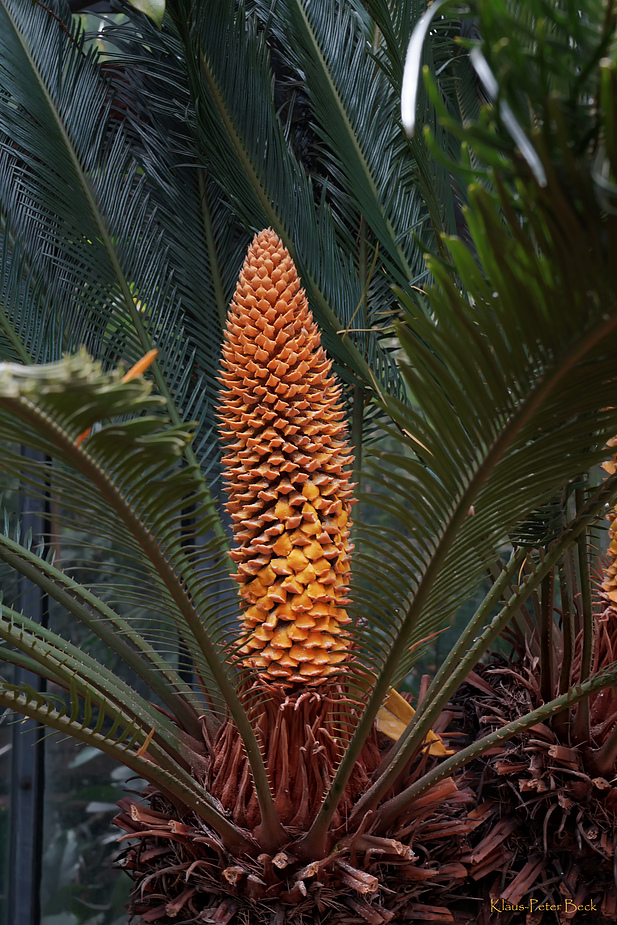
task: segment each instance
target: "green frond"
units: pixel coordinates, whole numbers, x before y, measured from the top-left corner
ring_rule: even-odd
[[[161,632],[156,633],[156,647],[149,643],[135,628],[133,624],[122,618],[98,596],[31,550],[6,536],[0,536],[0,558],[17,573],[31,580],[53,598],[118,655],[152,691],[178,720],[185,730],[195,735],[199,729],[199,714],[204,710],[204,705],[161,655],[160,648]],[[125,591],[121,597],[122,604],[126,602],[128,595]],[[145,603],[151,603],[151,593]]]
[[[549,719],[570,707],[587,699],[590,695],[614,686],[617,676],[617,664],[612,665],[598,672],[585,681],[571,688],[565,693],[486,735],[442,761],[437,767],[423,775],[420,780],[411,785],[395,797],[381,806],[377,813],[378,818],[377,831],[387,827],[406,805],[417,799],[437,783],[468,763],[474,758],[480,756],[496,746]]]
[[[617,225],[612,214],[603,223],[604,240],[590,241],[589,229],[597,219],[598,204],[586,200],[583,216],[565,201],[555,180],[543,191],[532,182],[516,187],[516,205],[533,229],[533,235],[522,235],[514,222],[509,233],[503,222],[503,210],[511,209],[511,200],[503,189],[499,199],[479,187],[471,189],[468,225],[478,259],[457,239],[447,239],[451,267],[432,257],[428,263],[437,283],[429,293],[431,318],[402,292],[400,298],[408,313],[407,324],[399,326],[404,373],[412,398],[412,407],[385,396],[383,401],[400,430],[404,455],[375,451],[373,496],[398,523],[398,539],[395,543],[392,529],[369,528],[371,547],[382,546],[377,557],[366,547],[355,561],[369,586],[367,594],[359,581],[354,597],[354,611],[379,629],[360,656],[377,679],[353,738],[306,843],[312,844],[331,816],[337,798],[390,684],[403,678],[415,660],[412,645],[452,619],[462,601],[470,598],[505,548],[517,525],[574,479],[607,456],[606,441],[617,432],[617,409],[603,397],[612,394],[614,352],[617,347],[617,314],[615,266],[611,256]],[[396,582],[388,569],[380,575],[382,561],[396,562]],[[362,548],[364,529],[360,526],[357,543]],[[362,628],[355,636],[362,653]]]
[[[242,677],[236,665],[229,661],[220,626],[217,589],[211,578],[223,569],[221,542],[216,537],[202,545],[184,546],[181,527],[188,508],[197,536],[208,536],[213,519],[201,476],[195,466],[181,465],[190,431],[147,413],[164,400],[151,394],[151,384],[139,378],[126,381],[120,372],[106,373],[83,352],[55,364],[30,368],[9,364],[0,365],[0,436],[10,443],[18,441],[38,449],[54,463],[21,464],[21,475],[36,466],[43,475],[42,492],[50,488],[44,471],[71,474],[74,494],[80,494],[81,514],[93,535],[103,515],[117,529],[117,541],[140,555],[151,578],[153,594],[162,591],[175,624],[201,680],[232,714],[246,747],[264,817],[273,820],[273,838],[277,831],[270,791],[260,750],[235,686]],[[86,437],[87,429],[102,419],[104,423]]]
[[[227,311],[250,237],[240,226],[224,194],[208,174],[195,141],[195,116],[182,44],[167,24],[165,35],[154,34],[146,50],[129,27],[109,24],[104,33],[109,52],[103,66],[104,74],[110,74],[116,108],[128,116],[122,120],[134,156],[147,176],[149,200],[164,232],[168,258],[173,274],[175,296],[182,307],[183,333],[194,354],[194,368],[202,374],[201,387],[207,397],[195,410],[187,408],[185,417],[200,417],[202,427],[194,448],[204,473],[212,478],[217,474],[219,448],[214,421],[222,332]]]
[[[65,492],[77,500],[84,525],[89,521],[92,534],[102,506],[109,510],[109,522],[119,543],[125,538],[128,548],[147,562],[151,556],[158,560],[150,565],[151,580],[162,583],[181,611],[187,604],[186,591],[172,573],[186,574],[221,557],[220,544],[214,541],[187,553],[182,545],[181,522],[189,508],[199,536],[209,534],[213,517],[203,494],[203,482],[194,468],[178,464],[191,432],[144,412],[161,407],[162,399],[152,395],[150,384],[140,379],[123,382],[119,373],[106,374],[83,353],[50,366],[28,367],[0,366],[0,405],[4,410],[0,427],[6,441],[28,440],[56,462],[50,482],[56,490],[65,482]],[[216,634],[217,618],[208,612],[201,587],[191,588],[201,619],[196,619],[191,605],[189,623],[194,622],[198,637],[204,633],[201,620]],[[25,465],[21,456],[14,461],[20,464],[22,477],[30,472],[34,480],[43,479],[41,491],[48,490],[44,474],[51,466],[36,462]],[[106,422],[79,443],[80,435],[102,420]],[[195,652],[201,670],[208,672],[204,656]],[[120,423],[108,418],[129,413],[134,415]],[[177,623],[183,626],[187,616],[178,614]],[[168,569],[168,583],[162,577],[161,568]],[[169,581],[177,587],[172,592]]]
[[[270,225],[291,252],[345,389],[356,447],[378,434],[362,459],[365,490],[354,530],[353,659],[345,676],[349,697],[362,706],[344,719],[347,747],[312,828],[298,845],[299,855],[321,845],[386,693],[413,669],[423,641],[457,619],[463,601],[483,598],[439,669],[417,712],[355,807],[354,821],[375,808],[415,755],[451,694],[504,629],[529,609],[546,574],[576,547],[588,565],[585,532],[617,498],[617,475],[585,494],[581,476],[606,456],[605,442],[617,432],[617,408],[612,400],[617,333],[615,65],[607,61],[617,10],[588,21],[564,3],[543,19],[544,2],[480,4],[482,30],[461,19],[463,6],[435,4],[429,43],[416,56],[423,133],[406,139],[397,111],[410,32],[430,6],[426,0],[276,1],[172,0],[161,30],[138,14],[129,29],[108,28],[109,55],[98,57],[64,7],[55,16],[42,4],[0,0],[0,361],[0,468],[32,498],[52,501],[50,540],[61,550],[62,563],[6,523],[0,538],[0,567],[34,584],[128,669],[131,682],[120,679],[84,645],[40,627],[19,612],[21,584],[0,619],[0,660],[43,676],[66,691],[60,700],[0,680],[0,703],[108,752],[194,809],[230,846],[252,848],[195,780],[201,767],[200,723],[231,714],[246,750],[261,811],[263,841],[269,851],[284,841],[255,731],[263,689],[244,696],[247,679],[236,631],[239,600],[229,575],[223,527],[212,492],[218,491],[217,378],[222,324],[250,234]],[[467,759],[616,680],[617,668],[593,677],[589,644],[583,685],[456,756],[382,808],[379,824]],[[146,381],[104,370],[136,361],[154,345],[160,354]],[[498,83],[481,109],[481,68]],[[148,702],[141,681],[166,713]],[[24,459],[19,444],[40,452]]]
[[[375,373],[370,370],[374,354],[380,355],[379,386],[396,392],[401,386],[396,368],[374,337],[364,355],[350,338],[343,340],[338,333],[351,319],[361,296],[361,287],[351,259],[339,249],[336,230],[327,203],[317,197],[310,180],[289,147],[275,106],[267,44],[254,18],[246,16],[243,9],[238,9],[231,24],[227,5],[218,2],[208,5],[191,32],[187,25],[189,18],[181,4],[173,15],[184,47],[186,60],[193,60],[198,49],[201,70],[188,73],[196,112],[196,130],[200,153],[211,175],[222,188],[242,226],[252,232],[271,225],[291,252],[306,288],[313,311],[320,322],[326,347],[346,380],[359,378],[372,388]]]
[[[416,247],[410,233],[425,212],[419,193],[404,159],[395,157],[396,139],[400,133],[395,113],[398,108],[398,96],[375,61],[363,26],[351,9],[325,2],[307,3],[302,0],[287,0],[282,21],[286,25],[285,46],[299,73],[303,74],[311,102],[317,133],[331,151],[345,180],[345,187],[374,233],[393,279],[405,286],[422,269],[423,256]]]
[[[535,260],[531,242],[526,249],[503,234],[498,216],[492,211],[490,225],[482,222],[473,228],[481,259],[485,257],[493,293],[477,285],[477,269],[471,267],[459,242],[454,241],[451,253],[466,292],[473,296],[473,308],[437,263],[431,267],[442,288],[431,295],[436,322],[434,327],[417,316],[399,333],[408,359],[406,377],[419,409],[418,413],[389,402],[393,417],[407,435],[407,457],[376,453],[383,460],[373,468],[377,482],[390,476],[384,501],[398,510],[398,520],[407,527],[408,585],[415,622],[414,631],[419,639],[451,616],[455,607],[483,577],[487,562],[494,561],[516,523],[555,494],[555,489],[604,457],[604,446],[616,423],[610,412],[597,410],[598,396],[610,390],[610,349],[615,325],[610,273],[598,278],[597,312],[591,312],[585,294],[577,295],[573,273],[539,289],[537,278],[549,256]],[[418,597],[427,563],[451,543],[440,577],[418,611]],[[440,539],[434,535],[435,516],[442,517],[449,510]],[[479,206],[488,222],[488,195],[478,192]],[[391,595],[382,597],[382,614],[395,605]],[[410,663],[403,655],[398,676],[407,672]],[[570,305],[567,319],[559,310],[566,299]]]
[[[53,344],[54,339],[53,332],[49,332],[49,321],[41,285],[36,274],[21,255],[19,244],[10,245],[10,236],[6,231],[0,237],[1,246],[0,257],[0,355],[5,359],[23,363],[40,362],[51,359],[46,350],[37,350],[35,346],[38,340],[41,345]],[[47,329],[45,334],[41,338],[40,331],[42,327]]]
[[[433,678],[418,710],[389,756],[387,765],[360,801],[355,811],[359,814],[376,804],[421,745],[436,719],[469,673],[480,661],[506,627],[520,612],[525,603],[538,588],[545,577],[563,557],[585,534],[586,529],[604,515],[607,508],[613,503],[617,493],[617,478],[613,477],[601,485],[548,549],[537,554],[524,547],[513,550],[508,563],[502,567],[491,588],[453,646]],[[503,600],[504,605],[496,609]]]
[[[170,416],[176,423],[194,416],[204,430],[195,441],[211,457],[214,361],[200,368],[189,340],[184,335],[182,310],[174,287],[174,272],[164,234],[148,195],[146,179],[139,173],[125,129],[112,121],[113,98],[95,52],[86,48],[82,32],[70,16],[52,16],[43,6],[7,0],[0,5],[0,68],[3,90],[0,100],[0,201],[12,238],[18,239],[22,257],[37,270],[35,286],[54,295],[47,299],[51,324],[38,326],[30,354],[58,360],[61,350],[73,350],[83,345],[112,365],[124,360],[129,366],[155,345],[160,352],[152,373],[159,390],[167,399]],[[7,310],[18,326],[22,307],[14,300]],[[189,463],[198,461],[192,448],[185,450]],[[54,355],[48,343],[53,334]]]
[[[465,23],[456,13],[447,18],[439,15],[432,23],[430,42],[425,42],[422,60],[429,69],[442,108],[446,110],[454,124],[464,123],[469,114],[477,112],[478,102],[477,79],[457,41],[465,32]],[[420,235],[426,248],[433,250],[435,237],[439,248],[439,236],[443,231],[452,232],[458,226],[460,205],[465,193],[453,183],[452,166],[444,167],[428,148],[422,135],[418,134],[409,140],[401,132],[396,141],[395,161],[400,161],[411,175],[409,182],[416,183],[430,220],[432,236]],[[376,59],[392,87],[397,101],[396,120],[400,119],[400,102],[403,79],[403,66],[410,36],[423,15],[432,6],[424,0],[405,0],[401,3],[384,0],[365,0],[382,39],[375,53]],[[420,84],[418,103],[424,125],[429,126],[436,139],[435,148],[443,158],[458,161],[460,146],[456,137],[439,117],[439,112],[433,100]]]
[[[97,721],[92,726],[93,718],[85,715],[91,711],[75,690],[71,691],[70,715],[66,706],[59,707],[55,700],[25,684],[12,685],[0,678],[0,705],[31,718],[46,726],[75,738],[104,752],[133,770],[137,776],[154,781],[163,791],[177,795],[201,817],[211,825],[229,847],[245,848],[250,844],[245,836],[214,807],[205,792],[185,769],[166,758],[166,768],[160,767],[148,757],[149,744],[143,754],[141,750],[146,744],[150,730],[143,728],[120,710],[114,709],[97,714]],[[107,718],[109,728],[103,729]]]
[[[192,755],[191,740],[178,731],[175,725],[165,714],[158,711],[103,665],[66,640],[3,604],[0,622],[0,637],[6,645],[11,645],[29,657],[40,666],[38,671],[48,669],[56,683],[68,690],[74,688],[77,694],[102,709],[108,704],[122,711],[124,716],[140,722],[144,728],[155,728],[152,752],[165,762],[167,756],[185,766],[195,760],[200,766],[200,757],[196,754]]]

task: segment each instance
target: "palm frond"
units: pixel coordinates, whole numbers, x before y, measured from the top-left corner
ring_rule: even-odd
[[[381,831],[381,827],[387,828],[388,824],[399,815],[403,808],[453,772],[462,767],[474,758],[486,753],[493,747],[558,714],[570,707],[585,700],[591,695],[613,686],[617,677],[617,666],[615,664],[599,671],[582,683],[570,688],[567,692],[553,699],[534,710],[521,716],[447,758],[437,767],[423,775],[420,781],[411,785],[391,800],[382,805],[378,813],[377,831]]]
[[[468,224],[479,262],[457,238],[447,240],[454,273],[436,258],[428,261],[438,285],[430,293],[432,321],[401,292],[410,320],[398,331],[405,354],[404,372],[416,408],[385,398],[391,416],[401,429],[406,455],[382,453],[375,474],[385,488],[383,502],[400,523],[398,544],[393,549],[392,532],[371,527],[372,544],[383,542],[379,559],[365,551],[356,557],[355,569],[371,576],[375,589],[368,595],[359,586],[355,599],[356,612],[380,628],[362,658],[378,678],[350,747],[333,782],[332,793],[337,793],[391,683],[405,675],[414,660],[412,645],[449,620],[485,577],[487,567],[497,560],[515,526],[571,480],[606,456],[605,444],[617,426],[617,411],[597,397],[610,394],[617,323],[614,270],[608,245],[588,246],[591,211],[581,219],[555,189],[545,191],[520,185],[517,203],[534,225],[534,238],[505,231],[501,211],[509,201],[504,191],[500,202],[479,187],[471,191]],[[397,581],[379,579],[380,559],[397,561]],[[308,842],[317,838],[334,806],[328,796]],[[613,216],[603,225],[609,243],[617,230]]]
[[[479,662],[506,627],[520,612],[525,603],[568,550],[585,538],[585,530],[600,518],[611,503],[617,489],[617,479],[612,478],[599,488],[570,522],[564,528],[560,536],[547,549],[534,554],[524,546],[512,551],[509,562],[503,568],[432,680],[420,707],[388,758],[387,766],[359,802],[354,812],[360,815],[377,802],[423,742],[427,732],[467,675]],[[506,601],[500,609],[495,609],[501,601]]]
[[[227,5],[216,3],[194,12],[195,24],[189,28],[192,17],[181,3],[170,9],[185,49],[184,59],[194,61],[196,49],[201,68],[188,74],[197,117],[196,129],[200,155],[214,180],[219,183],[243,227],[254,232],[270,224],[291,252],[307,289],[313,311],[320,322],[326,346],[345,380],[360,381],[401,394],[401,383],[392,360],[375,338],[368,337],[368,346],[361,352],[350,337],[342,338],[338,332],[349,322],[363,293],[351,259],[341,251],[329,206],[316,196],[310,180],[289,147],[275,105],[267,44],[253,17],[247,17],[243,9],[238,9],[231,25]]]
[[[31,580],[75,617],[120,657],[155,694],[186,730],[194,734],[199,727],[198,718],[203,709],[203,704],[161,655],[134,627],[105,604],[104,600],[25,546],[7,536],[0,536],[0,558],[17,573]],[[126,601],[127,594],[123,588],[122,603]],[[161,636],[157,632],[157,643]],[[146,601],[151,601],[151,593]]]
[[[250,759],[264,818],[271,820],[273,838],[279,829],[257,739],[240,701],[235,685],[240,681],[238,669],[225,663],[226,653],[216,600],[212,603],[211,573],[220,573],[221,543],[216,537],[208,544],[185,547],[180,527],[188,506],[199,536],[208,534],[213,518],[198,469],[179,464],[191,432],[170,423],[161,427],[161,416],[149,414],[165,400],[150,394],[150,384],[140,379],[125,381],[118,372],[107,374],[83,353],[48,366],[28,367],[6,364],[0,368],[0,434],[5,440],[33,446],[55,462],[56,470],[71,473],[75,494],[79,494],[83,517],[89,518],[93,534],[103,511],[116,528],[118,539],[130,549],[139,551],[149,571],[153,588],[161,591],[202,682],[215,694],[219,692],[238,727]],[[120,422],[117,417],[84,439],[84,433],[96,422],[112,415],[131,416]],[[33,464],[21,465],[22,473],[32,472]]]
[[[396,91],[375,61],[363,26],[351,9],[325,2],[308,4],[302,0],[290,0],[285,7],[285,46],[299,73],[303,74],[310,98],[316,132],[331,152],[343,176],[345,188],[374,233],[392,278],[404,286],[423,269],[422,257],[409,231],[417,227],[425,210],[404,158],[395,158],[395,140],[400,132],[394,114],[399,105]]]
[[[0,270],[0,355],[5,359],[25,363],[50,361],[57,358],[61,352],[62,335],[58,324],[54,322],[51,306],[53,296],[46,290],[36,269],[21,253],[19,242],[12,241],[8,229],[11,222],[5,221],[5,233],[1,235]]]
[[[152,369],[159,391],[167,397],[169,412],[176,423],[192,414],[204,423],[206,447],[211,444],[212,396],[210,363],[207,380],[196,364],[193,350],[183,333],[183,315],[176,295],[167,244],[148,197],[144,178],[139,176],[126,134],[111,118],[113,98],[100,69],[96,53],[86,48],[83,35],[68,13],[53,17],[42,5],[25,5],[8,0],[1,5],[0,68],[4,79],[0,103],[0,200],[5,217],[10,217],[10,234],[19,239],[22,256],[36,267],[39,288],[53,287],[53,325],[39,325],[30,351],[39,356],[51,332],[62,331],[62,349],[74,349],[83,344],[112,364],[123,360],[131,364],[155,344],[160,346],[160,361]],[[19,325],[20,291],[15,286],[10,311]],[[187,459],[195,461],[194,451],[187,447]]]
[[[216,384],[223,328],[227,310],[250,237],[239,224],[224,194],[208,175],[195,140],[195,115],[184,54],[187,50],[169,28],[163,37],[155,33],[146,50],[140,40],[139,25],[119,25],[108,24],[104,32],[108,52],[102,66],[104,74],[110,77],[114,93],[114,118],[121,124],[130,141],[132,153],[147,176],[150,201],[164,230],[168,258],[173,269],[175,292],[182,307],[184,335],[194,352],[195,368],[203,374],[203,388],[207,391],[208,404],[200,408],[203,435],[194,448],[204,471],[213,480],[217,475],[219,448],[214,429],[213,408],[216,404]]]
[[[478,285],[477,267],[456,240],[450,252],[466,292],[472,295],[474,307],[470,313],[466,297],[450,282],[449,275],[434,261],[431,267],[443,290],[432,293],[431,304],[436,320],[435,329],[416,315],[401,337],[409,362],[405,375],[420,410],[417,414],[391,404],[392,414],[408,437],[405,443],[413,458],[385,455],[375,474],[401,470],[407,478],[394,475],[388,488],[398,500],[400,519],[413,527],[408,544],[411,567],[417,577],[434,547],[430,534],[435,511],[444,512],[444,494],[457,500],[456,545],[443,569],[448,582],[438,582],[416,627],[421,637],[450,615],[454,602],[472,588],[507,539],[509,529],[554,494],[554,490],[601,458],[613,424],[595,409],[596,397],[610,386],[608,347],[615,323],[610,311],[612,274],[606,266],[598,269],[599,301],[607,318],[591,313],[585,296],[576,297],[573,266],[541,292],[544,317],[539,316],[539,279],[553,244],[544,240],[545,256],[536,259],[531,241],[527,248],[502,234],[500,217],[491,210],[488,194],[477,192],[477,205],[483,216],[472,228],[481,259],[485,258],[493,293]],[[519,488],[507,512],[500,502],[514,483]],[[497,264],[495,248],[503,248],[511,259]],[[536,495],[531,503],[525,497],[525,486],[534,483]],[[558,311],[566,298],[570,305],[567,320]],[[483,484],[467,494],[477,475]],[[428,469],[434,471],[434,480],[426,481]],[[572,403],[557,409],[566,396]],[[492,540],[485,546],[482,540],[492,534]],[[465,395],[465,408],[456,398]],[[409,665],[403,656],[401,672]]]
[[[420,82],[417,106],[424,125],[430,128],[435,137],[435,144],[430,153],[423,137],[418,134],[409,139],[399,136],[396,142],[396,159],[402,162],[420,191],[432,226],[432,236],[425,233],[422,237],[427,248],[432,250],[440,246],[439,236],[443,231],[451,232],[460,225],[460,206],[465,194],[455,181],[450,158],[458,162],[460,146],[455,134],[439,118],[439,110]],[[439,15],[432,21],[431,40],[425,43],[422,52],[422,62],[429,69],[441,107],[448,112],[452,123],[459,125],[478,110],[477,80],[457,41],[466,30],[468,22],[457,13],[447,17]],[[376,53],[376,59],[386,75],[397,98],[396,118],[399,119],[398,104],[401,97],[405,56],[411,33],[425,13],[436,8],[422,0],[406,0],[402,3],[393,3],[388,0],[365,0],[383,39]],[[436,150],[441,157],[433,156]]]
[[[178,731],[173,721],[163,713],[155,709],[142,697],[99,662],[68,641],[3,604],[0,625],[0,637],[6,645],[10,645],[26,655],[38,666],[37,671],[67,690],[72,689],[81,697],[88,697],[92,704],[100,708],[109,705],[121,711],[124,717],[123,726],[127,725],[127,717],[140,723],[143,728],[153,729],[153,754],[157,752],[158,760],[165,762],[164,755],[185,766],[196,762],[195,767],[199,767],[203,762],[202,758],[191,750],[188,738]]]
[[[36,448],[56,458],[59,464],[48,481],[44,474],[51,468],[47,462],[31,461],[26,464],[21,456],[15,456],[14,464],[21,466],[22,478],[38,481],[43,494],[49,483],[66,494],[71,491],[84,519],[89,515],[93,524],[97,505],[91,494],[91,483],[95,483],[110,509],[110,531],[119,542],[133,516],[156,537],[165,556],[185,555],[181,541],[180,524],[187,506],[195,505],[195,518],[203,535],[208,534],[212,515],[205,510],[201,480],[194,469],[178,467],[177,462],[191,433],[174,425],[161,428],[161,419],[151,414],[143,414],[120,423],[112,420],[80,442],[80,437],[103,416],[149,411],[161,407],[161,399],[151,395],[149,386],[144,381],[122,382],[117,374],[99,374],[100,368],[82,354],[50,367],[4,367],[3,435],[7,441],[19,439],[36,443]],[[132,484],[136,471],[142,468],[152,479],[150,484]],[[44,392],[37,407],[25,397],[38,387]],[[127,535],[126,544],[132,551],[140,548],[140,542]],[[194,565],[206,564],[209,549],[200,560],[201,547]],[[69,474],[71,467],[82,471],[82,480]],[[55,428],[44,419],[49,415],[55,420]],[[10,465],[12,455],[8,452],[3,461]],[[32,427],[28,433],[26,419]]]
[[[60,732],[71,736],[108,754],[128,767],[138,775],[154,780],[163,791],[177,794],[202,818],[208,821],[230,847],[246,848],[249,843],[245,836],[214,807],[203,790],[185,769],[165,758],[166,767],[159,766],[146,755],[151,746],[148,731],[119,708],[107,709],[103,703],[94,715],[92,708],[94,699],[91,691],[81,698],[75,687],[71,690],[70,714],[66,705],[59,705],[56,700],[26,684],[14,685],[0,678],[0,705],[16,711]]]

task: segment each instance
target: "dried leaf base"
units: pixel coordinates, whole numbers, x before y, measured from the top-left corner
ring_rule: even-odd
[[[280,685],[266,685],[258,681],[256,686],[245,695],[248,703],[254,698],[257,705],[253,708],[259,716],[256,724],[278,816],[291,833],[298,836],[307,831],[314,818],[326,787],[332,778],[350,738],[351,724],[354,719],[354,707],[340,686],[324,685],[320,688],[287,695]],[[206,787],[230,813],[236,824],[254,830],[259,824],[259,811],[254,793],[247,760],[234,724],[228,721],[221,729],[212,749],[215,758],[211,765]],[[370,776],[380,762],[380,755],[375,732],[365,745],[334,818],[333,829],[337,830],[350,812],[358,795],[367,788]]]
[[[462,779],[477,795],[478,804],[474,812],[479,824],[471,836],[469,850],[461,858],[471,880],[461,892],[460,905],[472,894],[484,897],[476,917],[468,920],[493,925],[571,925],[597,925],[617,922],[617,788],[614,773],[608,779],[594,775],[587,766],[584,749],[560,743],[555,730],[540,723],[530,731],[492,750],[485,758],[471,764]],[[463,727],[472,738],[485,734],[533,708],[537,700],[537,672],[526,658],[514,665],[500,659],[476,671],[460,691],[456,701],[464,706],[466,717]],[[591,703],[592,717],[605,703]]]
[[[414,803],[387,833],[374,834],[370,816],[356,830],[347,832],[346,820],[356,800],[367,787],[370,775],[392,743],[376,731],[370,736],[333,821],[328,853],[307,863],[294,855],[294,842],[307,831],[347,741],[353,705],[345,700],[341,687],[328,686],[287,697],[273,687],[265,701],[261,696],[259,729],[277,810],[290,835],[290,844],[273,856],[257,844],[251,855],[233,856],[212,831],[190,811],[180,813],[162,795],[151,793],[149,809],[126,797],[116,823],[128,833],[124,837],[132,843],[120,863],[136,882],[131,906],[137,923],[163,925],[201,923],[227,925],[354,925],[409,921],[455,922],[447,907],[452,887],[466,877],[467,870],[458,859],[468,847],[467,836],[477,823],[464,818],[472,794],[460,791],[450,778]],[[206,784],[235,821],[258,838],[260,817],[248,770],[234,726],[226,724],[218,734]],[[399,786],[406,786],[435,761],[427,757],[415,765]]]

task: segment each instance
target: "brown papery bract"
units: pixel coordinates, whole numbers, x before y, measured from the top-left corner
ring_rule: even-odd
[[[350,510],[353,502],[349,466],[352,461],[340,393],[292,259],[274,232],[268,229],[257,234],[250,246],[228,314],[221,375],[221,436],[228,449],[223,459],[236,547],[230,554],[237,566],[236,578],[245,607],[242,619],[246,637],[242,652],[249,664],[270,679],[285,683],[317,684],[337,671],[348,655],[348,637],[343,627],[350,622],[345,609],[350,573]]]

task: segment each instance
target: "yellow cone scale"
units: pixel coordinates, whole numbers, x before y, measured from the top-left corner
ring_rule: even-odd
[[[350,622],[344,608],[350,573],[350,510],[352,505],[349,465],[352,460],[338,387],[291,257],[274,232],[268,229],[257,234],[250,246],[228,314],[221,375],[221,436],[228,449],[223,459],[236,547],[231,553],[245,608],[242,619],[247,638],[242,651],[250,663],[269,679],[293,683],[316,683],[334,673],[347,656],[348,641],[343,627]]]

